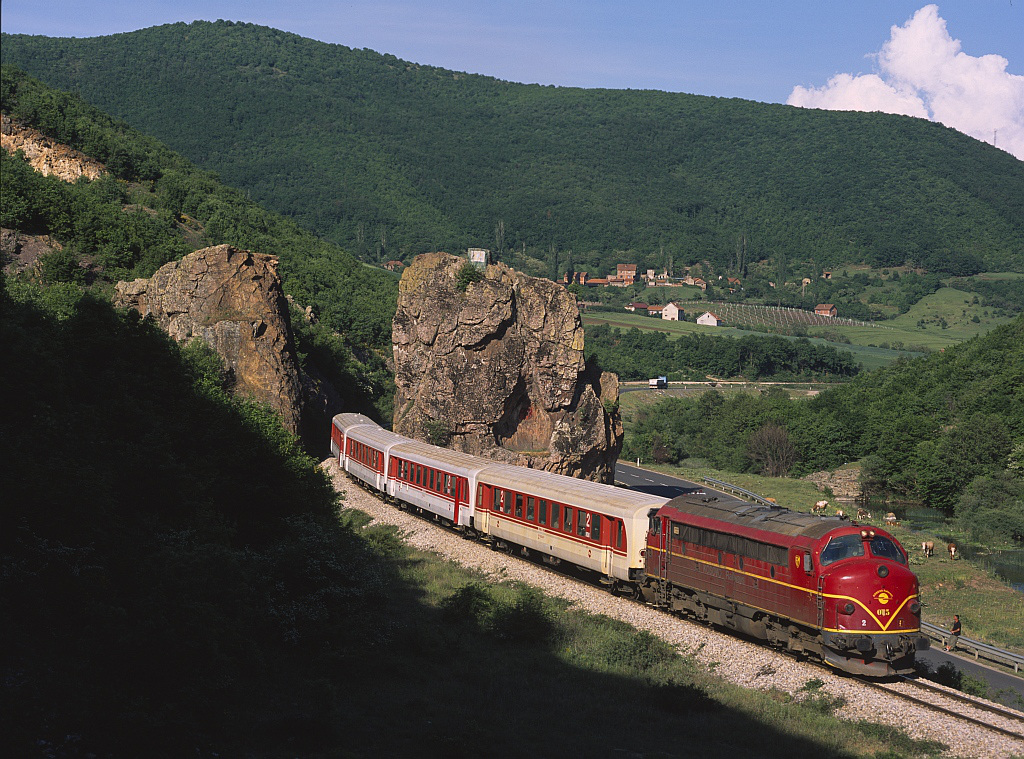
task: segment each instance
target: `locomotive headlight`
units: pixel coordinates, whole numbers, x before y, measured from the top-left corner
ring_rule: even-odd
[[[842,614],[849,615],[853,614],[855,610],[855,606],[852,602],[848,602],[839,609]]]
[[[864,540],[868,538],[868,531],[866,530],[861,530],[860,532],[860,536],[862,540]]]
[[[910,604],[909,608],[911,612],[916,615],[919,615],[921,610],[921,604],[915,601]]]
[[[877,567],[877,573],[879,577],[884,578],[889,574],[889,570],[887,566],[882,564]]]

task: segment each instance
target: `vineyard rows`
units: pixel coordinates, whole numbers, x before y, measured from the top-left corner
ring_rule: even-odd
[[[812,312],[796,308],[743,304],[694,302],[675,302],[682,308],[688,312],[697,310],[701,313],[708,310],[727,326],[747,325],[784,328],[794,326],[857,326],[878,328],[878,324],[839,317],[823,316]]]

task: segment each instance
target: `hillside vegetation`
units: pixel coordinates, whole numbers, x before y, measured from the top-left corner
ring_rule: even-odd
[[[668,462],[701,459],[725,471],[756,471],[776,476],[836,468],[853,461],[861,461],[868,491],[919,501],[956,515],[962,528],[979,538],[1024,542],[1024,315],[984,335],[935,353],[870,372],[808,400],[793,401],[785,391],[772,389],[761,395],[724,395],[712,390],[696,398],[670,398],[638,413],[636,424],[624,447],[624,457]]]
[[[385,365],[397,292],[397,278],[388,272],[365,266],[336,245],[324,241],[276,213],[267,210],[159,143],[70,94],[57,91],[6,65],[0,69],[0,105],[4,114],[106,164],[110,173],[96,180],[69,184],[37,173],[24,160],[0,150],[0,226],[23,233],[52,235],[64,248],[41,258],[39,271],[44,281],[89,283],[98,291],[106,293],[117,280],[151,276],[158,267],[201,247],[226,243],[278,257],[285,290],[301,306],[311,306],[319,322],[307,325],[301,317],[293,319],[301,356],[308,369],[311,361],[334,383],[344,399],[367,411],[378,402],[382,419],[390,416],[390,374]]]
[[[934,123],[895,115],[819,111],[728,99],[649,91],[590,90],[523,85],[406,62],[389,55],[326,44],[252,24],[196,21],[89,39],[3,35],[2,59],[129,121],[266,205],[370,260],[406,258],[423,251],[481,245],[543,261],[554,276],[572,262],[579,268],[603,270],[625,250],[642,266],[706,261],[721,270],[771,258],[779,270],[795,260],[829,268],[848,261],[881,265],[915,264],[954,275],[1021,269],[1024,232],[1024,164],[1006,153]]]
[[[230,398],[220,386],[220,360],[197,342],[182,350],[155,325],[65,282],[44,288],[0,277],[0,341],[6,358],[0,364],[0,466],[6,527],[0,535],[3,666],[4,745],[9,756],[182,756],[206,745],[277,743],[294,734],[296,723],[316,732],[335,699],[320,679],[343,670],[345,652],[363,638],[362,621],[378,601],[391,569],[369,546],[337,522],[336,495],[324,477],[269,410]]]

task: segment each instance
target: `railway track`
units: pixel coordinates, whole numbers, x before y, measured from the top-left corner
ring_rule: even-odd
[[[1004,736],[1024,741],[1024,714],[992,704],[966,694],[950,690],[921,679],[902,678],[894,682],[876,682],[862,678],[854,678],[859,682],[871,688],[880,690],[934,712],[979,726]],[[975,714],[965,713],[964,707],[975,712]],[[978,716],[978,713],[992,715],[987,717]],[[916,691],[923,695],[915,695],[910,691]],[[992,721],[992,716],[997,719],[998,723]],[[946,701],[945,705],[938,701]]]
[[[984,704],[939,687],[923,686],[934,693],[910,694],[922,686],[894,682],[882,687],[892,698],[877,697],[870,682],[842,674],[805,656],[796,656],[778,648],[755,645],[753,641],[647,605],[631,602],[600,584],[540,561],[539,556],[523,557],[516,547],[510,552],[489,547],[444,526],[442,520],[416,515],[416,508],[400,509],[337,468],[336,461],[324,461],[338,489],[358,493],[350,507],[360,508],[373,516],[375,522],[400,526],[410,544],[507,581],[528,583],[573,603],[586,612],[605,615],[650,632],[691,655],[736,685],[757,690],[781,689],[799,698],[812,678],[827,672],[827,692],[845,700],[838,717],[890,725],[916,738],[943,742],[954,755],[966,757],[1024,757],[1024,720],[1021,715]],[[507,563],[497,557],[504,553],[517,560]],[[423,526],[422,531],[412,527],[412,522]],[[530,573],[537,569],[545,570],[535,576]],[[790,659],[792,667],[781,663]]]

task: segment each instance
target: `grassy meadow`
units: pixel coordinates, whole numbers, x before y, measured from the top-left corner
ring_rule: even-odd
[[[850,351],[865,370],[872,370],[889,364],[901,357],[912,357],[928,350],[940,350],[984,333],[1011,320],[1009,316],[997,315],[971,293],[949,287],[945,287],[923,298],[906,313],[870,326],[837,325],[825,327],[807,327],[812,342],[831,345],[837,349]],[[713,327],[687,322],[672,322],[623,311],[622,313],[588,312],[583,315],[584,325],[605,323],[623,330],[635,327],[643,331],[663,331],[671,340],[688,333],[703,333],[736,338],[759,333],[731,326]],[[990,273],[978,275],[978,279],[1011,279],[1024,277],[1014,273]],[[881,287],[866,290],[865,302],[871,298],[873,289],[885,290],[899,288],[899,283],[884,278]],[[827,330],[850,342],[840,342],[812,336]],[[870,270],[851,267],[850,274]],[[713,310],[713,303],[707,303],[706,308]],[[694,308],[702,311],[706,306],[700,305]],[[879,272],[868,272],[879,277]]]

